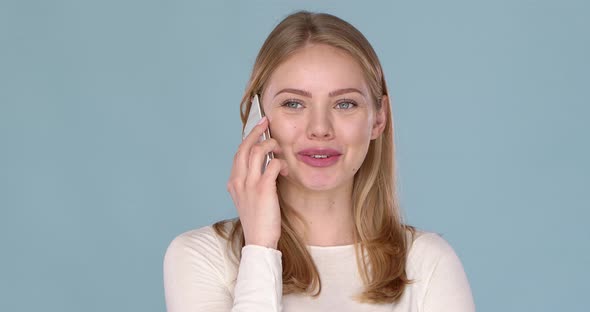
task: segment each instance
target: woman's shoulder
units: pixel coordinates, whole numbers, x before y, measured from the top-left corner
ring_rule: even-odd
[[[450,243],[439,234],[431,232],[419,231],[414,240],[409,254],[406,268],[407,276],[412,281],[410,287],[417,297],[423,306],[423,310],[428,310],[432,307],[446,307],[450,311],[475,311],[473,300],[468,280],[461,262]]]
[[[223,232],[231,230],[231,221],[230,224],[221,223],[221,233],[217,232],[213,224],[186,231],[174,237],[169,244],[164,255],[163,266],[163,274],[167,293],[171,294],[177,292],[190,297],[205,294],[212,294],[214,289],[224,293],[226,291],[232,293],[237,272],[237,266],[231,258],[227,241],[223,236]]]
[[[203,253],[219,253],[226,249],[227,241],[225,237],[231,230],[232,223],[231,219],[221,223],[218,228],[222,232],[220,233],[215,229],[216,225],[208,225],[186,231],[176,236],[171,242],[168,247],[168,250],[172,249],[181,250],[188,253],[192,253],[196,252]]]
[[[453,252],[453,249],[447,240],[442,237],[442,235],[437,233],[419,229],[415,229],[410,250],[410,254],[414,253],[415,254],[425,255],[426,254],[434,256],[439,256],[446,253]]]
[[[169,248],[186,248],[196,250],[208,250],[217,249],[218,241],[213,228],[210,224],[199,228],[192,229],[177,235],[170,244]]]
[[[449,242],[438,233],[416,229],[408,255],[408,270],[416,275],[420,275],[431,272],[437,267],[442,260],[457,262],[461,263],[454,249]]]
[[[227,279],[228,270],[232,265],[230,257],[229,246],[226,239],[215,230],[214,225],[208,225],[202,227],[189,230],[177,235],[169,244],[165,253],[164,260],[165,266],[172,267],[177,267],[184,266],[188,268],[210,269],[216,271]],[[224,233],[230,233],[232,221],[226,223],[222,223],[220,228]]]

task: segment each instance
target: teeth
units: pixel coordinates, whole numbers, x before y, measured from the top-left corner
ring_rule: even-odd
[[[320,159],[324,158],[328,158],[328,155],[309,155],[313,158],[317,158]]]

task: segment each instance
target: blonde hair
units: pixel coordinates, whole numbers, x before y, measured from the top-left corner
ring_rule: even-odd
[[[359,271],[365,286],[364,291],[355,297],[359,302],[376,303],[395,303],[402,295],[406,284],[410,284],[405,269],[409,244],[413,239],[414,227],[403,224],[395,189],[394,144],[392,117],[388,112],[384,132],[376,139],[371,141],[366,158],[354,178],[352,197],[355,229],[354,233],[356,256]],[[241,103],[241,118],[244,125],[250,108],[250,99],[255,94],[261,92],[274,70],[288,57],[310,43],[330,45],[347,52],[357,60],[361,66],[377,109],[390,109],[389,97],[381,65],[375,52],[368,41],[355,27],[339,18],[329,14],[301,11],[290,15],[277,25],[263,44],[257,57]],[[282,217],[282,228],[278,248],[283,253],[283,294],[302,293],[317,296],[321,291],[321,283],[317,269],[303,241],[295,231],[292,222],[302,218],[286,205],[279,191]],[[244,242],[243,232],[239,219],[221,221],[214,224],[215,231],[227,240],[235,256],[239,259]],[[231,226],[228,230],[224,225],[229,222]],[[387,96],[387,100],[382,102],[383,96]]]

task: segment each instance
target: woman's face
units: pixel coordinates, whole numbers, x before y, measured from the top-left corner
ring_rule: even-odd
[[[383,111],[377,113],[360,65],[347,53],[334,47],[322,44],[310,44],[298,51],[276,68],[264,89],[261,101],[265,112],[270,122],[271,136],[278,141],[282,151],[275,156],[286,160],[289,170],[288,181],[306,189],[318,191],[334,189],[351,182],[364,160],[371,140],[376,138],[383,132],[385,116]]]

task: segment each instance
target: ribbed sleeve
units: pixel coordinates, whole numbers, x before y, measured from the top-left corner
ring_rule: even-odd
[[[254,245],[243,246],[242,253],[235,289],[234,308],[232,311],[253,311],[270,312],[281,311],[282,285],[282,273],[281,252],[275,249]]]

